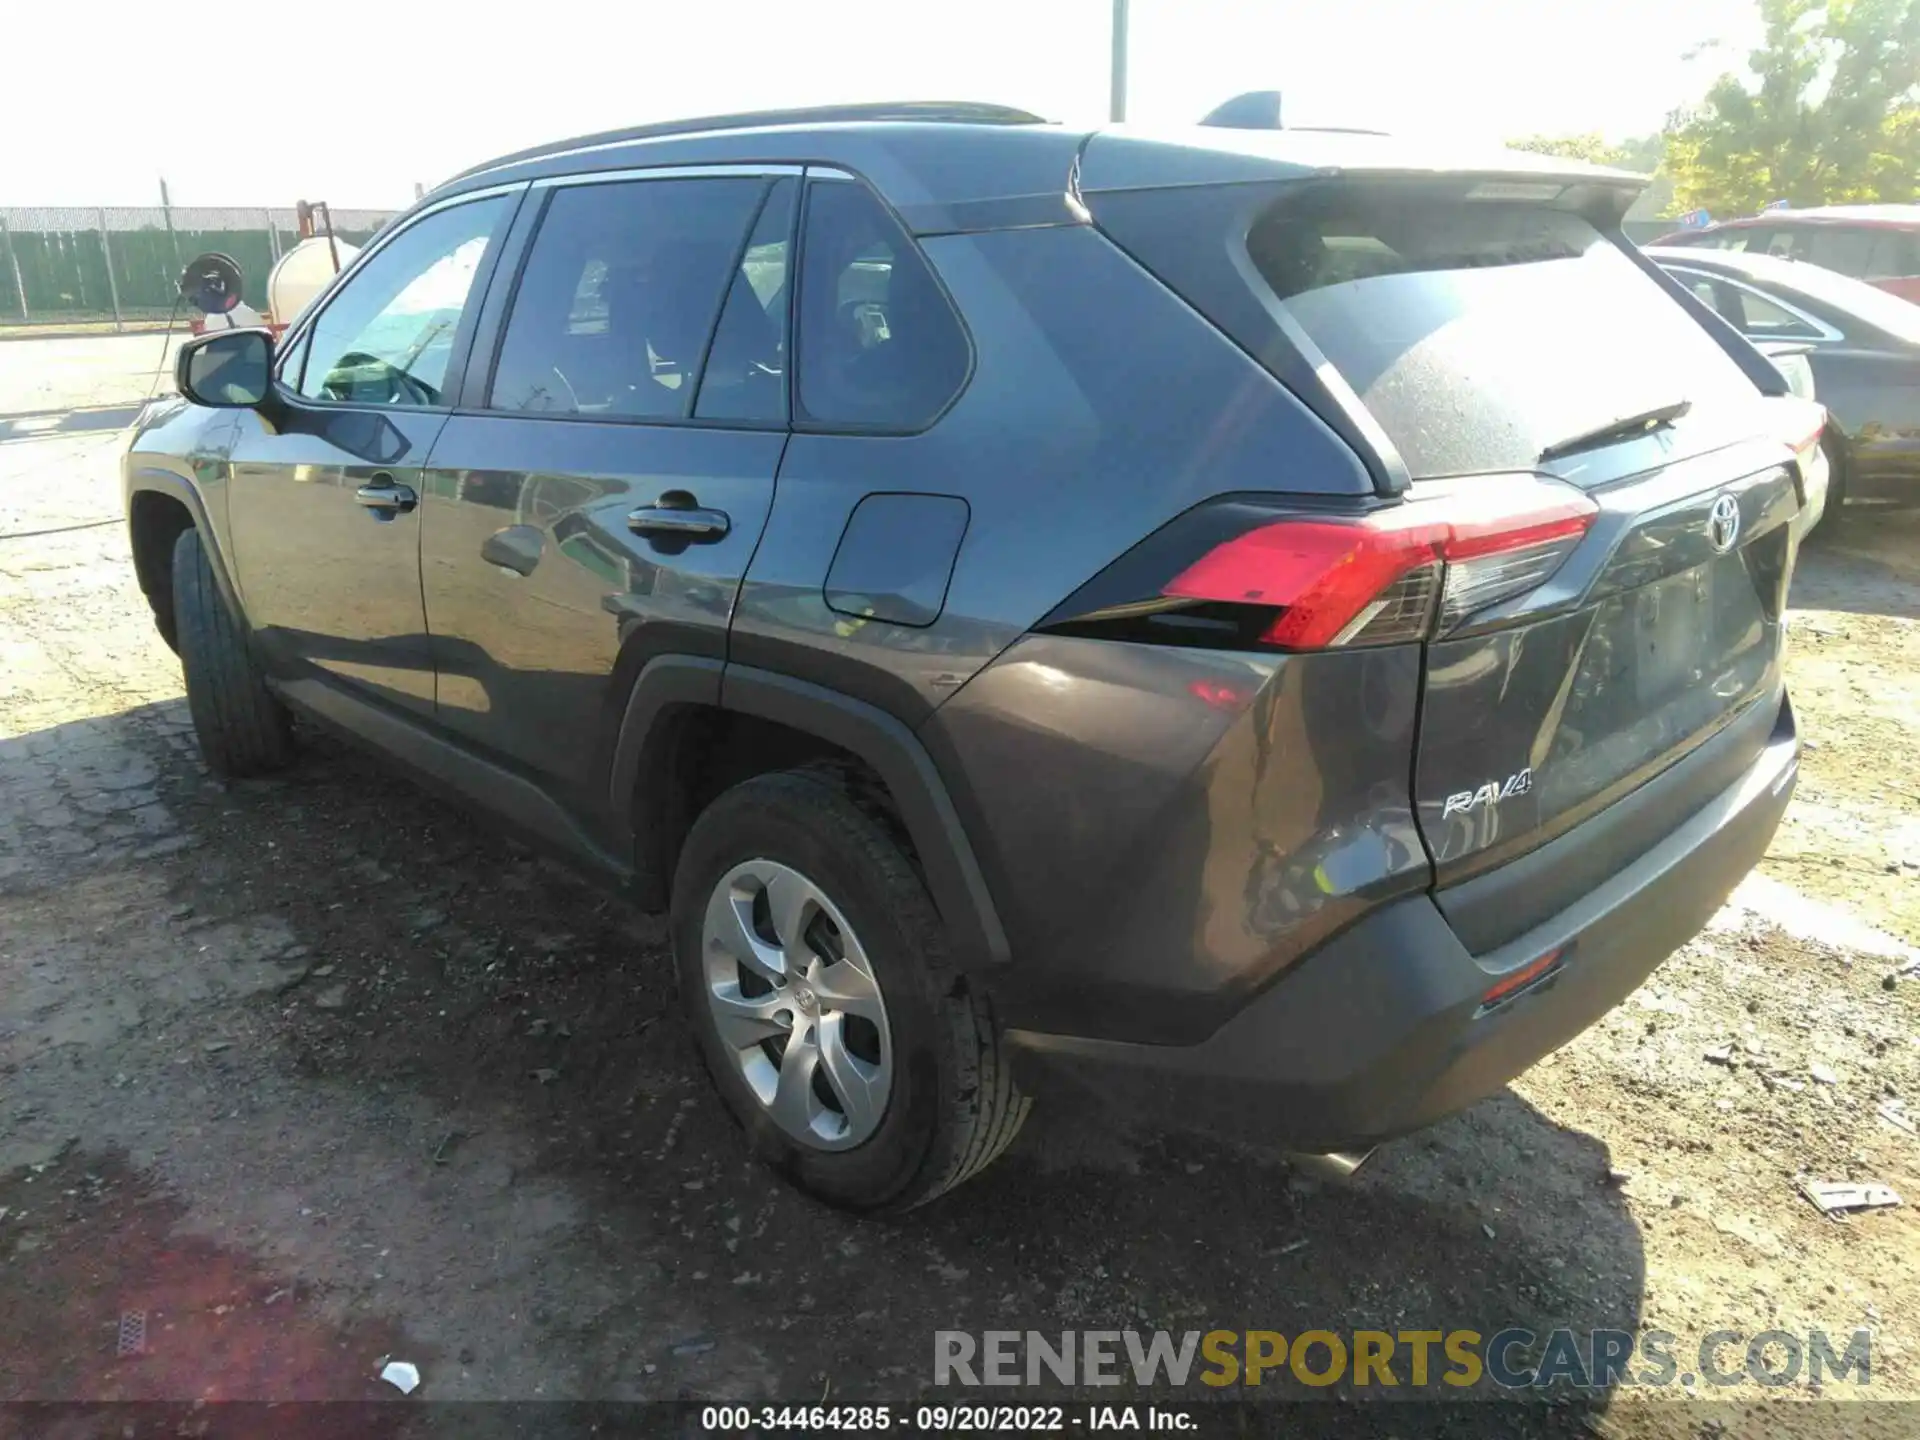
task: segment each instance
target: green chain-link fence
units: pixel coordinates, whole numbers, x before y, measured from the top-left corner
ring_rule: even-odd
[[[128,323],[164,320],[175,312],[179,277],[186,260],[214,250],[231,256],[243,270],[245,303],[264,313],[267,308],[266,282],[274,262],[300,238],[293,209],[174,207],[0,207],[0,327],[106,321]],[[364,244],[392,212],[334,210],[335,235],[354,245]]]

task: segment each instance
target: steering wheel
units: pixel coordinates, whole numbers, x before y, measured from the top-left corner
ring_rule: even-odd
[[[376,403],[402,403],[426,406],[438,404],[440,397],[438,392],[406,371],[379,357],[363,352],[349,352],[336,359],[321,387],[327,398],[342,401],[363,400],[362,387],[375,381],[385,383],[387,394]]]

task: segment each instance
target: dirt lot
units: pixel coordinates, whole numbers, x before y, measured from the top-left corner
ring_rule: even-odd
[[[1828,1384],[1826,1397],[1920,1398],[1920,1014],[1920,515],[1863,524],[1806,556],[1796,587],[1791,670],[1807,751],[1799,797],[1759,878],[1617,1013],[1492,1101],[1384,1152],[1349,1188],[1318,1186],[1274,1158],[1042,1110],[1004,1162],[950,1199],[897,1224],[863,1223],[815,1208],[746,1163],[674,1017],[661,926],[340,746],[316,737],[287,778],[223,789],[197,763],[173,658],[152,633],[118,525],[74,529],[114,514],[111,444],[53,438],[0,444],[0,535],[0,582],[0,1385],[0,1400],[383,1398],[382,1357],[417,1363],[425,1386],[374,1425],[470,1434],[477,1414],[413,1411],[420,1400],[910,1398],[930,1392],[936,1329],[1617,1329],[1671,1331],[1685,1371],[1707,1331],[1872,1332],[1872,1384]],[[1711,1406],[1644,1390],[1514,1410],[1470,1403],[1413,1413],[1341,1384],[1295,1434],[1914,1434],[1920,1406],[1809,1404],[1804,1382],[1773,1391],[1745,1383]],[[1890,1183],[1909,1203],[1844,1220],[1824,1219],[1794,1188],[1805,1177]],[[120,1316],[146,1313],[144,1353],[116,1355]]]

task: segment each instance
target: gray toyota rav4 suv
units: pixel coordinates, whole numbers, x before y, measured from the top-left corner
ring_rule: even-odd
[[[1300,1153],[1348,1157],[1484,1096],[1602,1015],[1698,929],[1767,846],[1794,784],[1798,747],[1782,677],[1782,621],[1803,479],[1822,421],[1745,342],[1625,242],[1618,222],[1642,180],[1542,156],[1445,154],[1379,136],[1291,131],[1067,129],[993,106],[913,105],[738,116],[591,136],[505,157],[454,178],[389,225],[286,333],[226,331],[183,347],[178,399],[145,415],[124,464],[133,557],[161,633],[179,653],[202,752],[216,775],[248,776],[287,762],[293,713],[363,740],[666,909],[685,1013],[719,1093],[757,1151],[817,1197],[865,1210],[909,1208],[975,1174],[1012,1140],[1033,1096],[1082,1093]]]

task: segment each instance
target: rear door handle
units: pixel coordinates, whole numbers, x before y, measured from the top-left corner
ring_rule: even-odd
[[[628,528],[637,534],[671,538],[698,543],[709,543],[725,537],[730,529],[730,518],[723,512],[711,509],[650,506],[632,510],[627,519]]]
[[[397,514],[413,511],[417,504],[417,493],[410,487],[397,483],[391,474],[376,471],[369,479],[369,483],[358,488],[355,494],[356,503],[375,512],[375,518],[386,520]]]

